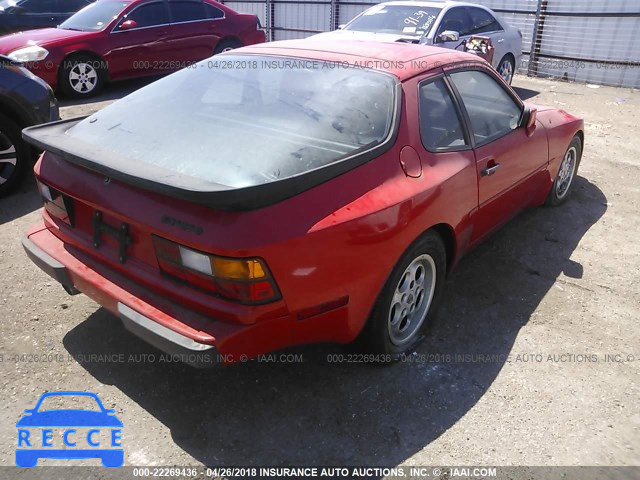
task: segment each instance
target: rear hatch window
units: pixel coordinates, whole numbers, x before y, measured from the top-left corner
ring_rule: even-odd
[[[391,75],[369,70],[315,61],[280,57],[225,55],[207,60],[156,82],[101,110],[68,129],[64,134],[81,145],[100,145],[104,157],[119,158],[146,168],[151,179],[185,188],[204,189],[209,182],[212,189],[253,187],[290,178],[330,165],[378,146],[388,138],[394,120],[396,81]],[[124,164],[107,161],[105,165],[122,169]]]

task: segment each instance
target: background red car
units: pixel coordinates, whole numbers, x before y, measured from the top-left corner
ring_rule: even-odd
[[[104,82],[174,71],[215,54],[228,50],[265,41],[265,34],[256,15],[238,13],[215,1],[201,0],[100,0],[81,10],[56,28],[48,28],[13,34],[0,38],[0,54],[5,54],[14,60],[23,62],[34,73],[42,78],[54,88],[59,88],[68,96],[87,97],[99,91]]]
[[[297,344],[322,341],[349,342],[360,336],[373,358],[388,361],[413,349],[422,339],[442,297],[446,275],[463,254],[520,211],[540,204],[558,205],[569,197],[583,149],[583,121],[561,110],[526,105],[488,63],[472,55],[434,47],[398,43],[298,41],[259,44],[221,55],[207,68],[185,69],[143,88],[88,117],[25,129],[25,136],[46,151],[35,170],[45,202],[43,217],[22,242],[31,259],[73,293],[82,291],[119,316],[131,330],[166,351],[192,354],[218,350],[227,362]]]

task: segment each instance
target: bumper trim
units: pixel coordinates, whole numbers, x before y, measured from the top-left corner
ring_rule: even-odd
[[[74,286],[73,282],[65,266],[56,260],[37,246],[27,237],[23,237],[21,241],[24,249],[28,257],[42,270],[62,285],[68,293],[73,295],[80,293]]]
[[[125,328],[138,337],[162,351],[176,357],[181,361],[195,367],[203,368],[211,366],[217,362],[215,346],[197,342],[150,319],[118,301],[117,310]]]

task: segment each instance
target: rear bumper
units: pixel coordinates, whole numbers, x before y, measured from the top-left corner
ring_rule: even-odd
[[[80,293],[74,289],[72,281],[65,266],[56,260],[38,247],[27,237],[22,237],[22,245],[29,258],[42,270],[62,285],[69,294]]]
[[[40,223],[22,241],[23,247],[31,260],[46,273],[60,283],[71,294],[82,292],[119,317],[127,330],[166,353],[177,359],[196,367],[204,367],[219,363],[235,363],[291,344],[289,315],[248,325],[233,324],[215,320],[171,302],[147,289],[143,288],[121,275],[116,273],[62,241]]]
[[[171,356],[195,367],[207,367],[216,363],[217,359],[214,346],[197,342],[157,323],[127,306],[122,303],[118,303],[117,308],[121,319],[126,329],[140,338]]]
[[[195,367],[206,367],[214,365],[217,361],[214,345],[198,342],[154,321],[123,303],[117,301],[117,312],[126,329],[155,347],[171,356]],[[26,237],[22,239],[23,247],[29,258],[42,270],[61,284],[69,294],[81,293],[75,287],[71,276],[65,266],[40,248],[33,241]]]

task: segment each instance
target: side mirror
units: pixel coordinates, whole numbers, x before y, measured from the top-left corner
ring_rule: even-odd
[[[345,28],[346,24],[340,24],[339,26],[338,24],[337,30],[343,30]]]
[[[34,413],[35,409],[25,409],[24,412],[27,413]]]
[[[529,135],[534,131],[536,127],[537,115],[537,108],[529,106],[525,106],[521,122],[521,127],[524,127],[526,131]]]
[[[442,32],[438,37],[440,41],[445,42],[455,42],[459,41],[460,37],[460,33],[456,31],[450,30],[445,30],[447,31]]]
[[[123,31],[130,30],[137,27],[137,23],[135,20],[129,19],[131,20],[126,20],[120,25],[119,30]]]

